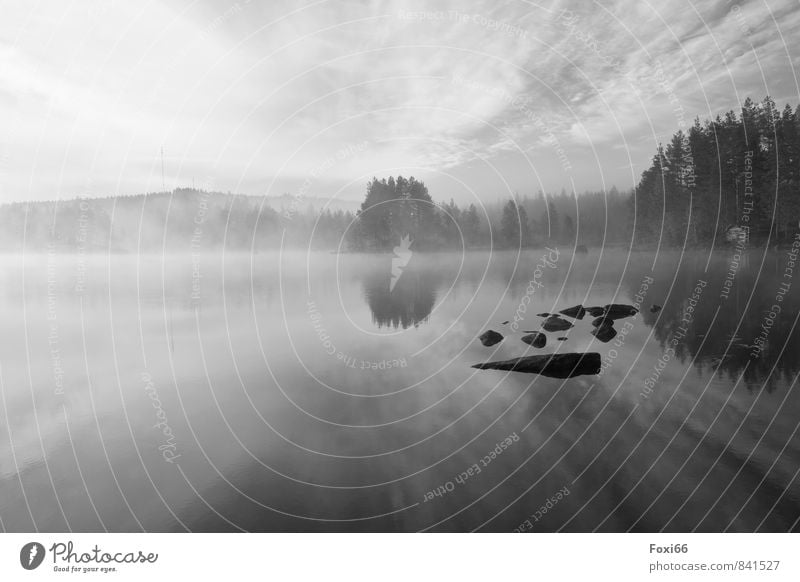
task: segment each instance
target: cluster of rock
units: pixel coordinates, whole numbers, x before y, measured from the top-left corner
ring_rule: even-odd
[[[597,374],[600,369],[600,355],[596,353],[567,353],[529,356],[508,360],[475,364],[472,368],[505,370],[540,374],[551,377],[566,378],[586,374]],[[564,309],[555,314],[549,313],[541,313],[537,315],[544,318],[540,328],[547,332],[562,332],[573,328],[574,324],[561,316],[582,320],[587,314],[594,318],[591,323],[593,328],[590,333],[600,341],[608,342],[618,334],[613,324],[616,320],[634,316],[639,312],[637,308],[623,304],[608,304],[601,307],[586,307],[578,305]],[[540,331],[525,330],[521,340],[535,348],[544,348],[547,342],[546,335]],[[478,337],[484,346],[492,346],[502,341],[505,336],[493,330],[488,330]],[[653,314],[662,308],[654,305],[649,309]],[[566,341],[567,337],[558,337],[558,341]]]

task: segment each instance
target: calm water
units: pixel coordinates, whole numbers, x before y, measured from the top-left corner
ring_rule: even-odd
[[[59,530],[355,530],[712,531],[797,531],[799,514],[800,398],[795,382],[800,365],[797,325],[800,281],[781,295],[788,255],[753,250],[737,265],[730,254],[632,253],[619,249],[574,256],[564,250],[547,265],[540,260],[546,252],[413,255],[391,291],[392,257],[295,253],[250,256],[144,257],[29,256],[3,259],[0,355],[0,522],[6,531]],[[568,332],[548,334],[548,345],[539,351],[520,342],[521,330],[539,328],[536,313],[582,304],[632,303],[638,294],[642,313],[616,324],[620,334],[607,344],[592,337],[589,317]],[[599,351],[606,365],[603,374],[566,380],[469,368],[473,363],[553,351]],[[486,349],[474,338],[490,327],[507,335],[501,344]],[[500,322],[512,320],[521,304],[527,313],[516,334]]]

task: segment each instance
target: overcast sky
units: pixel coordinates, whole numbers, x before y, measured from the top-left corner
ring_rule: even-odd
[[[747,97],[773,96],[780,106],[800,101],[796,72],[800,55],[800,5],[797,0],[736,2],[661,0],[546,2],[273,1],[68,2],[47,0],[39,2],[3,2],[0,23],[0,201],[120,195],[162,190],[160,151],[164,147],[166,188],[188,185],[254,195],[300,194],[358,199],[371,176],[414,175],[427,183],[435,199],[491,200],[514,191],[529,195],[539,190],[628,188],[634,185],[660,142],[684,124],[734,108]]]

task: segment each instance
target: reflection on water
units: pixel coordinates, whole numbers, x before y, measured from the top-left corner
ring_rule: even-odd
[[[685,328],[689,330],[675,348],[678,359],[709,373],[715,372],[734,381],[738,378],[753,391],[763,387],[770,392],[792,380],[800,370],[800,360],[794,355],[800,353],[800,334],[796,332],[796,318],[800,304],[800,289],[791,290],[792,262],[787,253],[771,253],[763,257],[746,255],[739,268],[729,257],[719,256],[705,269],[706,256],[683,257],[683,268],[678,269],[678,256],[664,257],[661,262],[665,271],[672,265],[676,271],[656,285],[654,294],[681,298],[673,301],[661,312],[651,313],[649,309],[642,313],[644,323],[654,328],[654,335],[662,348],[666,348],[671,339]],[[628,279],[628,293],[635,294],[634,283],[647,275],[639,263]],[[729,293],[726,282],[736,281]]]
[[[393,286],[389,267],[384,270],[377,269],[366,275],[364,281],[364,297],[372,313],[374,323],[379,327],[389,327],[406,329],[426,321],[430,315],[437,298],[437,287],[442,284],[442,277],[437,269],[429,268],[425,269],[412,259],[404,269]]]
[[[558,504],[532,524],[533,531],[753,531],[796,531],[800,514],[797,374],[799,289],[789,285],[787,254],[753,251],[733,269],[728,254],[593,252],[575,257],[563,252],[552,268],[536,271],[540,250],[521,254],[477,252],[462,256],[415,253],[391,289],[391,255],[270,254],[253,256],[203,256],[197,265],[190,258],[45,256],[5,259],[0,278],[4,332],[0,339],[0,515],[6,530],[320,530],[515,530],[560,491]],[[538,349],[521,342],[522,330],[539,328],[537,313],[610,303],[635,304],[641,312],[615,322],[616,336],[605,344],[594,337],[589,316],[565,332],[548,333],[546,348]],[[599,352],[602,373],[566,379],[471,368],[473,364],[555,352]],[[488,328],[502,332],[506,339],[489,349],[475,339]],[[523,314],[516,333],[501,322]]]

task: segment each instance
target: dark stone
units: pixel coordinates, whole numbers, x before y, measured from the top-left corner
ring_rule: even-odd
[[[548,317],[554,314],[552,314],[545,312],[546,313],[541,313],[537,314],[537,316],[542,317]]]
[[[586,307],[585,310],[590,315],[593,317],[598,317],[602,316],[605,312],[605,308],[603,307]]]
[[[557,340],[562,341],[567,341],[568,338],[566,337],[558,337]]]
[[[661,310],[663,308],[659,305],[653,304],[652,306],[651,304],[650,311],[651,313],[655,313]]]
[[[560,311],[559,313],[579,320],[583,319],[587,311],[581,305],[577,305]]]
[[[613,325],[607,323],[594,328],[590,333],[603,343],[606,343],[612,339],[617,335],[617,332]]]
[[[546,331],[551,332],[560,331],[564,331],[572,328],[573,324],[557,315],[552,315],[546,319],[542,323],[542,328]]]
[[[546,334],[539,332],[534,332],[530,334],[524,336],[520,339],[525,343],[537,348],[543,348],[546,344]]]
[[[604,315],[609,318],[614,319],[620,319],[636,315],[639,311],[632,306],[621,304],[610,304],[605,306],[605,310]]]
[[[509,320],[505,320],[507,321],[503,321],[501,324],[501,325],[505,325],[509,323]]]
[[[476,364],[473,368],[482,369],[503,370],[527,373],[536,373],[544,376],[556,378],[568,378],[583,375],[600,373],[601,365],[601,357],[598,352],[591,353],[576,353],[537,355],[517,358],[509,360]]]
[[[484,346],[489,347],[494,345],[500,342],[504,339],[503,335],[493,330],[489,330],[485,332],[478,338]]]

